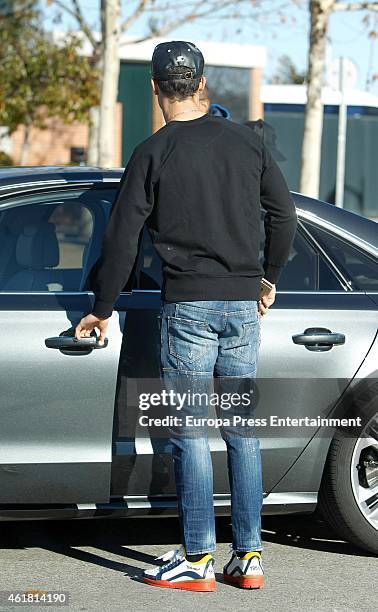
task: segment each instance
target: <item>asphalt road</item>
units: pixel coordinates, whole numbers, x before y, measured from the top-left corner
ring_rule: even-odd
[[[142,583],[140,579],[142,570],[152,564],[154,558],[172,548],[179,542],[177,519],[157,518],[118,520],[36,521],[13,523],[0,523],[0,591],[25,591],[31,588],[52,591],[64,591],[69,593],[69,606],[52,607],[54,610],[123,611],[141,612],[147,610],[162,612],[243,610],[280,611],[370,611],[377,608],[378,563],[376,558],[343,542],[326,526],[310,517],[265,517],[263,521],[264,562],[266,574],[266,586],[258,591],[247,591],[221,583],[221,570],[229,555],[230,523],[226,518],[217,518],[217,536],[219,544],[216,556],[216,569],[219,578],[216,593],[195,593],[151,587]],[[33,607],[48,608],[31,604],[13,606],[2,603],[1,610],[29,609]]]

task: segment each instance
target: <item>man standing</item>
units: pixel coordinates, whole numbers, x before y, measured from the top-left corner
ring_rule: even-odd
[[[145,222],[163,264],[164,280],[162,290],[161,327],[161,370],[164,382],[170,389],[202,389],[209,377],[230,384],[255,378],[260,334],[260,318],[275,300],[275,284],[287,262],[297,223],[295,207],[281,172],[260,137],[245,126],[200,111],[199,97],[205,86],[203,55],[193,43],[173,41],[157,45],[152,56],[152,86],[167,124],[136,148],[124,172],[103,240],[102,252],[92,275],[92,287],[96,298],[92,313],[84,317],[76,327],[75,337],[88,336],[97,326],[102,344],[114,304],[131,273],[137,255],[139,235]],[[171,439],[183,546],[162,556],[162,565],[144,572],[144,581],[151,585],[211,592],[215,587],[214,569],[215,530],[211,457],[206,432],[178,426],[171,431]],[[221,432],[227,446],[232,518],[232,555],[224,570],[224,579],[245,588],[258,588],[263,585],[260,521],[262,501],[261,459],[258,441],[249,427],[242,433],[225,428]],[[263,267],[259,260],[261,204],[265,210],[266,239]],[[260,299],[260,284],[263,276],[274,285],[270,293]],[[183,408],[187,415],[203,413],[203,408],[187,405]]]

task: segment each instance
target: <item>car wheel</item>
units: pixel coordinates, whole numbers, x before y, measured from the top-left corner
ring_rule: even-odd
[[[359,433],[338,432],[334,437],[330,446],[320,488],[318,508],[326,520],[342,538],[366,550],[378,554],[378,413],[375,413]]]

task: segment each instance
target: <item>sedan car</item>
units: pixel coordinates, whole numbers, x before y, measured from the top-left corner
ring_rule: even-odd
[[[87,278],[101,251],[101,242],[123,169],[106,170],[80,167],[4,168],[0,173],[0,383],[0,520],[118,516],[176,515],[177,509],[169,439],[140,424],[137,396],[144,383],[158,379],[158,317],[160,306],[161,265],[145,230],[139,254],[129,285],[123,288],[109,323],[106,346],[100,347],[95,336],[77,341],[72,332],[83,315],[91,311],[95,295],[88,289]],[[267,426],[258,429],[263,462],[264,513],[312,513],[318,508],[343,538],[369,551],[378,552],[378,500],[377,311],[378,305],[377,224],[356,214],[293,193],[298,213],[298,228],[290,258],[278,284],[276,302],[261,322],[261,345],[257,378],[259,418],[291,417],[294,427]],[[209,434],[214,468],[214,504],[218,514],[226,514],[231,510],[225,446],[216,429]],[[302,417],[313,419],[308,426],[294,424]]]

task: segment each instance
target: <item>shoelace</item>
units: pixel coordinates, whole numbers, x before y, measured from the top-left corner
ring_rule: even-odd
[[[180,557],[184,557],[185,555],[185,548],[181,545],[179,548],[171,550],[164,554],[160,556],[155,558],[156,561],[160,560],[165,561],[170,561],[172,562],[176,560]]]
[[[181,564],[181,563],[183,559],[179,558],[180,557],[175,557],[173,560],[167,563],[162,566],[163,567],[165,572],[170,571],[168,570],[174,569],[177,565]]]

